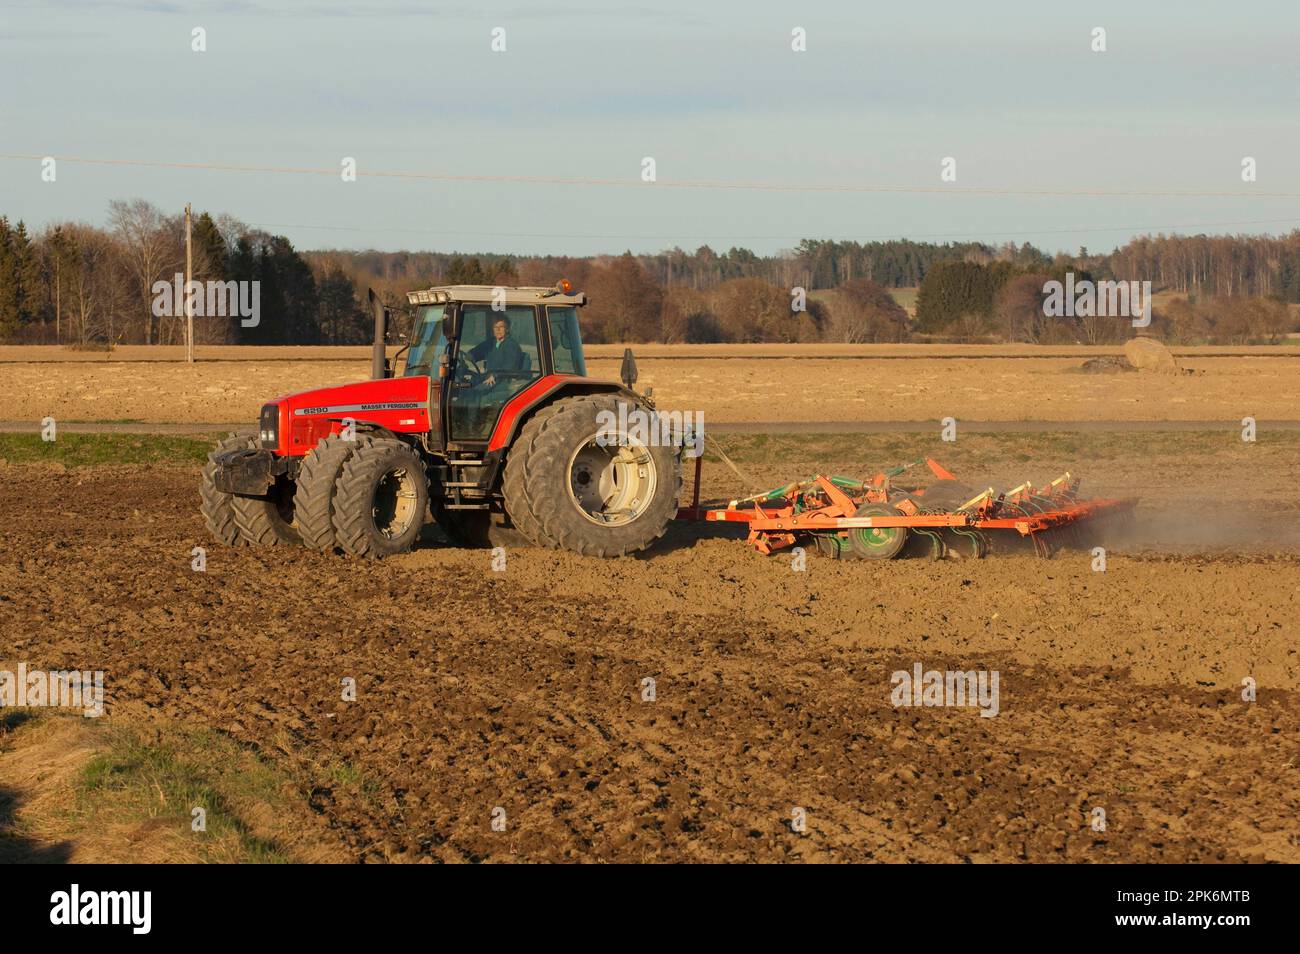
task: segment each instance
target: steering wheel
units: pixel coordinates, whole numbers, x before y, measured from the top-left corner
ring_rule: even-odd
[[[483,367],[466,352],[459,356],[459,360],[463,360],[468,367],[463,366],[459,368],[458,378],[464,385],[473,386],[484,377]]]

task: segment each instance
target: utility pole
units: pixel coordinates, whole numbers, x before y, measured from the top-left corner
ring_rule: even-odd
[[[190,283],[193,277],[192,272],[192,249],[191,204],[187,203],[185,209],[186,261],[186,272],[184,296],[186,321],[186,348],[187,362],[192,364],[194,359],[193,313],[192,300],[190,292]]]
[[[61,344],[61,286],[59,274],[60,270],[59,251],[56,247],[55,268],[55,285],[56,307],[56,344]]]

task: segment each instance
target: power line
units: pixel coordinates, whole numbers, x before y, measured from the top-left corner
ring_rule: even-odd
[[[1033,230],[1027,229],[1003,232],[939,233],[926,233],[901,236],[897,234],[859,235],[843,239],[843,241],[887,241],[901,239],[971,239],[1031,235],[1118,232],[1155,232],[1239,226],[1291,224],[1300,228],[1300,218],[1291,217],[1282,219],[1209,222],[1172,225],[1141,225],[1105,226]],[[680,234],[504,232],[467,229],[446,229],[374,228],[336,225],[249,222],[249,226],[260,229],[311,230],[369,233],[459,236],[469,235],[508,238],[583,239],[622,239],[676,241],[684,240]],[[754,235],[725,234],[721,235],[691,235],[694,241],[795,241],[808,237],[804,235]]]
[[[573,186],[784,192],[962,195],[1037,197],[1199,198],[1245,198],[1300,199],[1300,192],[1193,190],[1141,190],[1091,189],[1021,189],[1006,187],[866,185],[830,184],[794,184],[708,180],[667,180],[648,183],[635,179],[617,179],[581,177],[482,175],[377,170],[365,171],[357,169],[357,177],[401,179],[442,182],[539,184]],[[0,154],[2,160],[41,160],[52,157],[57,162],[104,166],[324,176],[339,176],[339,169],[122,159],[58,156],[50,157],[32,154]]]

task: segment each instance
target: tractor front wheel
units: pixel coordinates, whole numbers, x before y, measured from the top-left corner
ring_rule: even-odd
[[[232,495],[231,502],[235,522],[242,537],[250,543],[259,546],[292,545],[300,542],[300,537],[294,523],[295,517],[294,505],[295,481],[284,475],[279,475],[264,496]]]
[[[376,439],[359,445],[343,464],[335,490],[332,515],[336,544],[347,554],[378,559],[408,551],[413,547],[422,527],[429,502],[427,471],[423,460],[413,448],[396,439]]]
[[[208,455],[208,459],[202,470],[201,487],[201,510],[206,526],[215,539],[228,546],[239,546],[248,543],[241,535],[235,520],[232,495],[216,488],[214,478],[217,467],[216,458],[229,451],[247,449],[255,446],[255,438],[240,436],[232,434],[218,443]]]
[[[359,436],[354,440],[346,440],[339,434],[332,434],[319,440],[316,446],[304,457],[298,476],[294,502],[297,525],[303,543],[309,548],[327,553],[333,550],[336,542],[333,522],[335,493],[345,462],[361,444],[369,441],[368,437]]]

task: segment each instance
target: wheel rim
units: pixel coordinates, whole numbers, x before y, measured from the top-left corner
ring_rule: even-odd
[[[644,514],[653,500],[657,481],[657,469],[649,450],[643,443],[624,437],[620,443],[601,442],[594,435],[577,447],[569,462],[567,485],[568,496],[575,507],[587,520],[605,527],[618,527],[632,523]]]
[[[850,531],[866,549],[876,551],[884,551],[893,546],[903,528],[859,528]]]
[[[908,531],[905,527],[871,528],[855,528],[849,531],[850,544],[854,553],[863,559],[890,559],[897,555],[907,538]],[[899,513],[893,506],[882,504],[867,504],[860,507],[854,515],[858,517],[897,517]]]
[[[376,529],[385,537],[391,538],[400,536],[409,529],[416,516],[418,498],[414,478],[406,468],[397,468],[383,474],[377,484],[374,496],[372,513]]]

